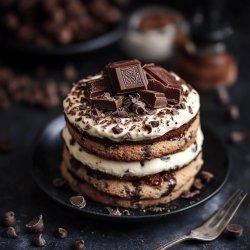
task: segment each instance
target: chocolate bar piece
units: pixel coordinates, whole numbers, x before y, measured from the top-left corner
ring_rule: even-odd
[[[162,93],[150,90],[144,90],[139,93],[141,98],[146,104],[148,107],[153,108],[163,108],[167,106],[167,99],[164,93]]]
[[[158,80],[159,81],[165,85],[172,84],[177,82],[174,76],[173,76],[165,69],[159,66],[148,64],[150,65],[148,65],[144,67],[143,68],[146,73],[149,77],[149,78]]]
[[[110,97],[110,95],[106,95],[109,93],[106,93],[100,96],[94,97],[96,98],[91,99],[91,103],[92,107],[99,109],[104,110],[116,111],[122,106],[124,98],[125,97],[121,96]]]
[[[111,90],[112,88],[112,87],[108,79],[102,78],[101,79],[97,79],[87,82],[85,90],[85,96],[89,99],[91,99],[97,97],[97,96],[105,93],[106,92]]]
[[[121,61],[108,64],[108,66],[107,67],[111,82],[112,82],[113,88],[116,94],[121,94],[134,92],[139,90],[143,90],[147,88],[147,79],[144,72],[143,72],[140,61],[136,60],[130,60],[128,61]]]

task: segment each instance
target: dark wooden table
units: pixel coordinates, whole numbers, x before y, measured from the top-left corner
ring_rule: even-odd
[[[125,224],[117,224],[91,220],[77,215],[55,203],[42,192],[38,188],[32,179],[30,172],[32,161],[33,142],[37,134],[47,122],[61,113],[63,108],[46,111],[23,105],[15,105],[5,110],[0,110],[0,139],[11,138],[16,146],[12,152],[0,155],[0,214],[9,210],[15,211],[18,221],[17,225],[18,239],[12,239],[0,238],[0,249],[33,249],[31,242],[33,235],[26,233],[24,226],[29,220],[40,214],[44,215],[45,229],[44,236],[47,241],[46,249],[70,249],[71,244],[76,240],[83,239],[86,243],[87,249],[130,249],[152,249],[166,240],[170,240],[187,232],[202,222],[212,211],[216,209],[231,192],[237,188],[250,192],[250,140],[249,136],[250,118],[250,36],[245,30],[239,29],[230,40],[229,47],[239,63],[239,78],[235,86],[230,89],[233,102],[239,106],[241,114],[239,120],[232,122],[227,118],[225,108],[218,105],[215,93],[201,94],[202,104],[202,122],[213,130],[226,142],[229,132],[235,130],[245,131],[247,139],[239,146],[227,144],[228,152],[232,160],[232,170],[229,180],[222,190],[212,199],[200,206],[157,222]],[[230,239],[224,235],[210,243],[193,242],[183,243],[172,249],[229,249],[236,250],[250,249],[250,194],[245,201],[232,221],[243,225],[244,229],[243,237],[236,239]],[[79,56],[75,58],[69,58],[81,69],[80,76],[91,74],[102,68],[109,61],[125,58],[117,46],[113,46],[92,54]],[[29,73],[29,65],[38,64],[37,58],[27,57],[22,54],[2,53],[1,64],[7,62]],[[57,240],[53,235],[53,231],[58,227],[64,227],[69,230],[70,236],[64,240]],[[51,60],[47,58],[38,59],[44,62],[48,61],[56,66],[66,59]],[[28,61],[28,66],[23,67],[24,61]],[[60,70],[56,70],[56,75],[61,75]],[[4,228],[0,226],[1,231]]]

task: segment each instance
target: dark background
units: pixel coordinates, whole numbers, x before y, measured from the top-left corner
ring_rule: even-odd
[[[239,69],[239,77],[235,85],[229,89],[233,103],[237,104],[240,110],[240,118],[236,121],[229,121],[226,111],[226,107],[218,105],[215,92],[201,93],[202,107],[202,122],[217,133],[223,141],[227,143],[228,152],[232,160],[232,172],[226,185],[214,198],[200,206],[158,222],[147,223],[117,224],[91,220],[77,215],[56,204],[40,191],[32,179],[30,172],[32,161],[32,154],[35,137],[48,121],[62,113],[61,107],[50,110],[46,110],[24,105],[16,104],[7,109],[0,110],[0,140],[10,138],[14,144],[13,152],[6,153],[0,153],[0,213],[10,210],[15,211],[18,221],[17,225],[18,239],[12,239],[0,238],[0,249],[33,249],[31,242],[33,235],[25,233],[24,224],[39,214],[44,214],[45,229],[44,234],[48,245],[43,249],[69,249],[74,240],[85,239],[87,249],[152,249],[163,242],[174,238],[187,232],[202,222],[212,211],[216,209],[231,192],[238,188],[249,191],[250,171],[250,141],[249,137],[250,119],[249,111],[250,103],[250,14],[250,9],[248,1],[244,1],[226,1],[225,13],[234,28],[234,35],[227,40],[228,49],[238,61]],[[87,54],[70,57],[39,57],[11,51],[1,50],[0,55],[0,64],[13,66],[17,72],[32,73],[36,66],[44,64],[51,68],[55,79],[61,78],[63,65],[70,60],[79,70],[79,78],[97,72],[108,62],[127,58],[120,49],[118,43],[98,51]],[[249,194],[245,201],[232,221],[243,225],[244,232],[242,237],[235,240],[222,236],[218,239],[210,243],[193,242],[180,244],[172,249],[250,249],[250,197]],[[190,17],[198,1],[164,1],[170,5],[175,6],[184,11],[186,17]],[[236,130],[243,131],[246,135],[246,139],[241,145],[232,145],[228,143],[228,136],[230,132]],[[53,231],[58,227],[64,227],[69,230],[70,236],[65,240],[58,240],[53,237]],[[168,67],[173,68],[171,64],[167,63]]]

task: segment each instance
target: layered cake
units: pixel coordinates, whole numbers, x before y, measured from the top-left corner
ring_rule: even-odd
[[[131,208],[143,208],[167,203],[179,197],[185,191],[189,190],[202,165],[202,149],[203,137],[200,125],[199,109],[200,105],[198,93],[188,84],[174,73],[152,63],[143,65],[137,60],[115,62],[108,64],[101,73],[81,80],[75,84],[63,103],[66,125],[62,132],[64,144],[63,159],[60,167],[62,175],[73,190],[103,204]]]

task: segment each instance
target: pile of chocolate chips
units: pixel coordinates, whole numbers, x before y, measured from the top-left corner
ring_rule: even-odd
[[[70,86],[65,82],[65,80],[69,82],[76,80],[78,73],[74,66],[69,64],[65,66],[64,71],[64,80],[57,82],[51,79],[47,78],[48,74],[48,70],[42,66],[38,67],[35,71],[33,77],[27,74],[19,74],[15,73],[11,67],[0,67],[0,109],[8,108],[11,104],[16,103],[23,103],[47,109],[51,109],[58,106],[61,102],[62,99],[64,99],[70,90]]]
[[[182,79],[178,80],[171,74],[163,68],[154,64],[147,64],[141,67],[141,62],[135,59],[134,60],[120,61],[108,64],[105,69],[103,74],[99,78],[90,80],[86,84],[84,92],[92,107],[101,110],[107,110],[120,113],[120,117],[126,117],[127,113],[132,111],[137,114],[144,114],[147,108],[151,109],[164,108],[168,106],[178,106],[182,100],[183,95],[188,93],[183,93],[181,85],[185,82]]]
[[[26,42],[33,43],[42,47],[51,47],[55,45],[63,45],[85,40],[99,35],[107,31],[120,21],[122,16],[119,4],[125,2],[115,1],[111,2],[107,0],[28,0],[22,1],[16,0],[6,1],[0,1],[0,24],[1,28],[18,39]]]

